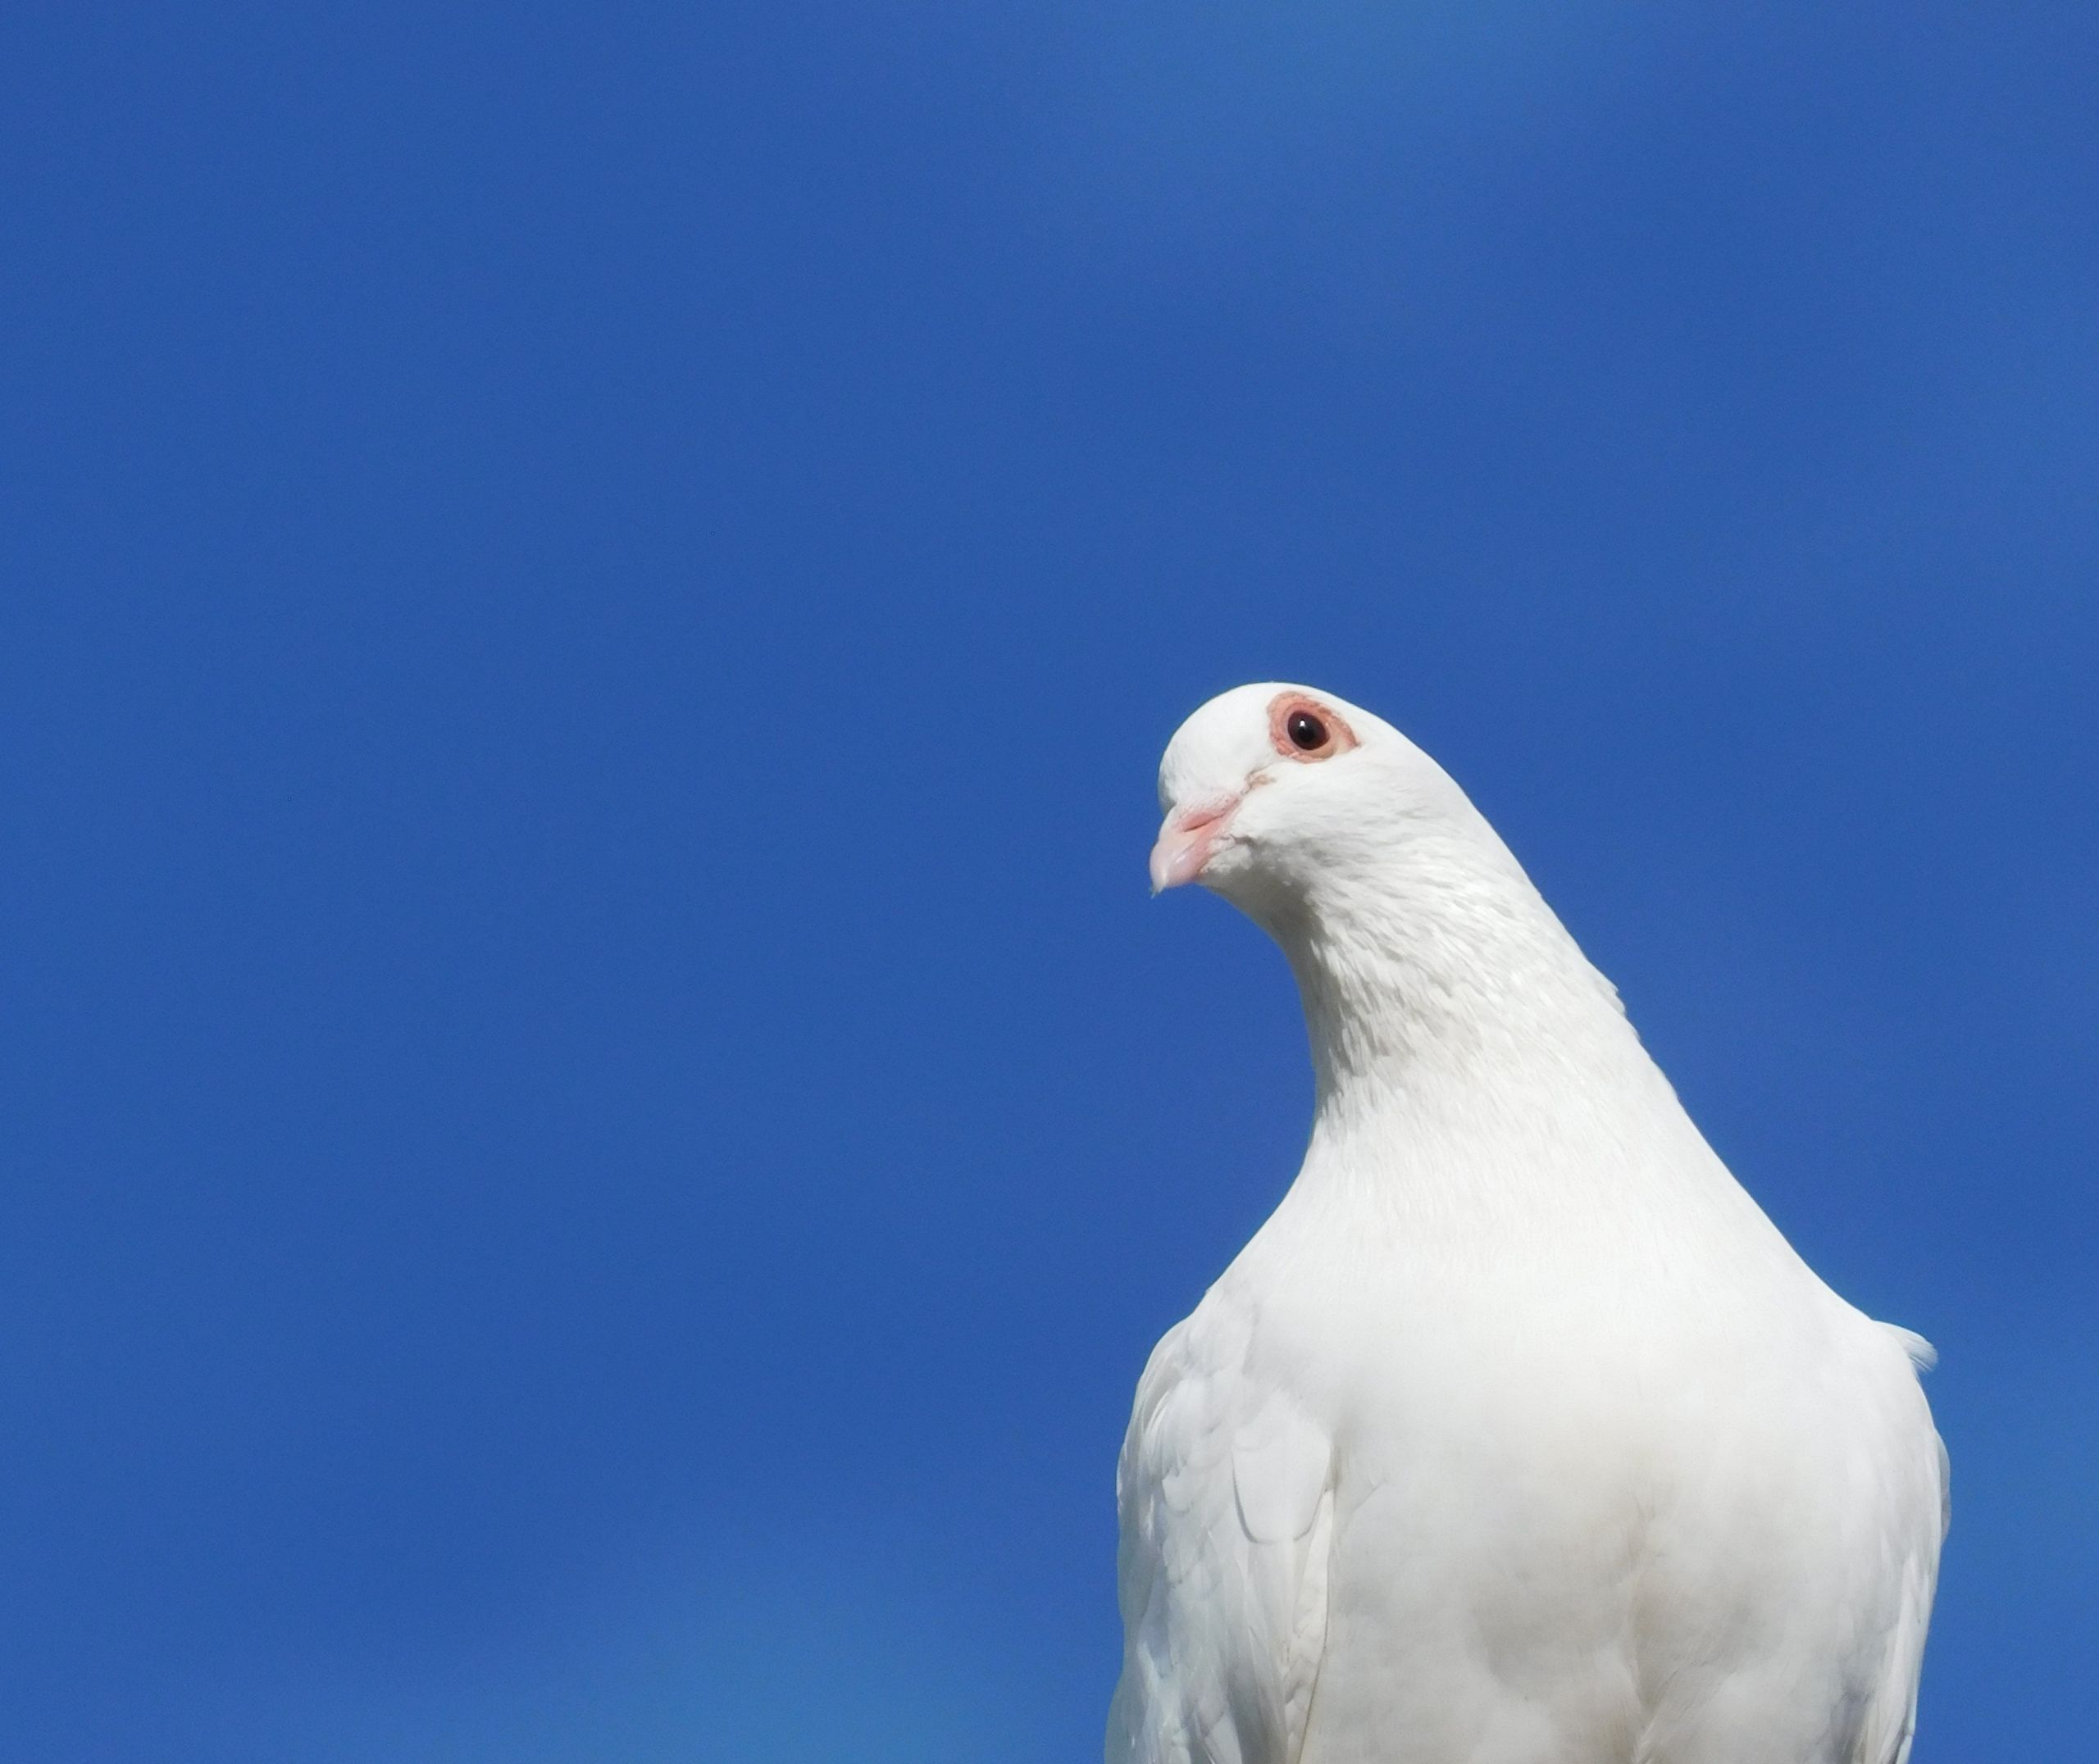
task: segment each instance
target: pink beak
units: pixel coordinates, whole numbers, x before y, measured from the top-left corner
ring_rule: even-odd
[[[1176,811],[1165,820],[1150,857],[1150,873],[1154,895],[1197,878],[1212,856],[1240,803],[1240,798],[1230,797]]]

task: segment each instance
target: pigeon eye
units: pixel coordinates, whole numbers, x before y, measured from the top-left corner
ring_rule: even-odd
[[[1338,713],[1305,693],[1294,691],[1279,694],[1268,707],[1268,732],[1272,748],[1281,757],[1302,762],[1321,762],[1350,751],[1359,744],[1354,732]]]
[[[1301,709],[1291,712],[1286,721],[1286,731],[1291,743],[1300,751],[1308,752],[1314,752],[1326,744],[1330,738],[1328,730],[1323,722],[1311,712]]]

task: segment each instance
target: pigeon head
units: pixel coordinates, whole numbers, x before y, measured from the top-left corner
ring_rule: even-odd
[[[1591,966],[1485,818],[1439,765],[1381,717],[1314,688],[1270,684],[1225,691],[1179,726],[1159,768],[1159,798],[1166,816],[1151,856],[1154,890],[1196,881],[1228,900],[1281,944],[1300,986],[1320,1096],[1373,1100],[1407,1093],[1397,1074],[1432,1057],[1441,1071],[1470,1059],[1505,1087],[1523,1059],[1563,1078],[1569,1058],[1645,1060],[1609,981]]]
[[[1300,685],[1273,683],[1236,687],[1200,707],[1173,735],[1162,762],[1159,787],[1165,817],[1150,862],[1154,892],[1196,881],[1236,905],[1280,943],[1300,980],[1323,1097],[1356,1073],[1379,1084],[1428,1050],[1469,1058],[1490,1048],[1505,1069],[1520,1045],[1560,1072],[1575,1048],[1642,1059],[1610,985],[1587,962],[1490,825],[1437,762],[1383,720],[1330,693]]]
[[[1376,881],[1423,827],[1473,820],[1469,804],[1433,761],[1384,721],[1329,693],[1296,684],[1269,683],[1239,687],[1213,698],[1191,715],[1172,737],[1162,762],[1159,789],[1165,819],[1150,862],[1154,892],[1198,881],[1270,925]]]

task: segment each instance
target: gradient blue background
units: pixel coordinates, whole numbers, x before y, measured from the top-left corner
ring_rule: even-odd
[[[1186,711],[1245,678],[1306,678],[1384,711],[1447,762],[1609,974],[1714,1141],[1814,1264],[1855,1302],[1934,1336],[1957,1500],[1916,1764],[2078,1756],[2099,1716],[2094,666],[2099,662],[2099,13],[2091,7],[1541,3],[735,4],[10,8],[0,29],[6,519],[0,536],[5,1148],[0,1269],[0,1753],[37,1762],[458,1764],[687,1760],[1044,1764],[1093,1756],[1115,1666],[1111,1463],[1141,1362],[1278,1197],[1303,1141],[1309,1080],[1281,958],[1218,902],[1144,893],[1157,753]]]

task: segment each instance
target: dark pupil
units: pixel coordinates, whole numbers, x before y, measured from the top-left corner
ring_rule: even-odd
[[[1300,750],[1309,752],[1323,746],[1328,739],[1325,725],[1318,718],[1306,712],[1300,711],[1291,714],[1287,720],[1286,731],[1292,743]]]

